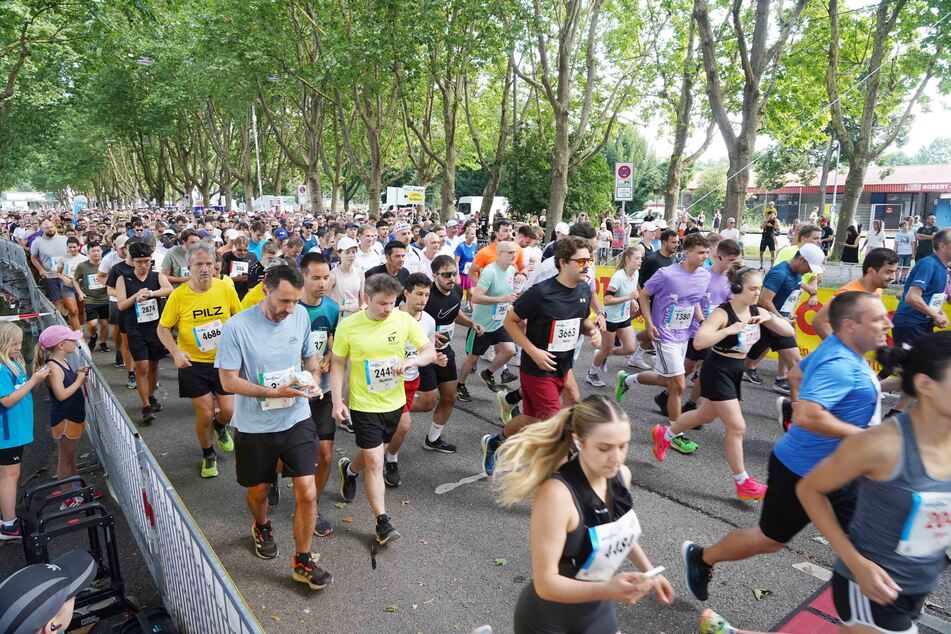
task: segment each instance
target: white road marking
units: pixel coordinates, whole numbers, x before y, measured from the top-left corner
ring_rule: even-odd
[[[442,484],[436,487],[435,492],[437,494],[443,494],[453,490],[460,486],[484,479],[488,477],[484,472],[476,475],[465,477],[455,482]]]
[[[823,581],[829,581],[832,577],[832,572],[824,567],[808,562],[800,562],[802,563],[793,564],[793,567],[799,570],[817,578]]]

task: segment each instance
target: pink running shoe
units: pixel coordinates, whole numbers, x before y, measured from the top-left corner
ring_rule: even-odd
[[[666,426],[658,424],[653,427],[651,433],[653,440],[653,454],[658,461],[664,461],[668,450],[671,446],[671,442],[665,439]]]
[[[739,499],[745,501],[762,501],[765,496],[767,490],[767,486],[760,483],[752,477],[748,477],[742,484],[735,484],[736,488],[736,493]]]

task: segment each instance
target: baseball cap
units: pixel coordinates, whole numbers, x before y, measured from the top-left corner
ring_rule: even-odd
[[[0,584],[0,631],[9,634],[34,634],[45,626],[59,611],[65,602],[74,597],[95,579],[98,569],[96,562],[86,551],[76,550],[65,554],[48,564],[33,564],[20,569]]]
[[[358,246],[358,242],[349,236],[345,236],[337,242],[336,247],[337,251],[344,251],[351,248]]]
[[[274,231],[274,235],[275,239],[282,241],[288,238],[289,235],[286,229],[282,228],[278,228],[278,229]]]
[[[82,332],[78,330],[74,331],[63,325],[53,325],[43,330],[39,337],[39,342],[42,347],[48,349],[53,347],[66,340],[78,341],[83,338]]]
[[[394,234],[403,231],[411,231],[411,224],[404,222],[399,222],[394,226],[393,231]]]
[[[668,225],[665,219],[657,219],[655,222],[656,228],[661,229],[667,229]]]
[[[558,222],[555,227],[555,233],[564,235],[568,235],[570,230],[566,222]]]
[[[824,271],[824,264],[825,256],[821,248],[814,244],[809,243],[801,246],[798,253],[802,258],[806,260],[809,265],[810,271],[815,274],[822,274]]]
[[[654,231],[657,229],[657,225],[652,222],[645,222],[640,225],[640,231]]]
[[[446,224],[447,229],[448,228],[457,226],[459,224],[456,220],[452,219],[454,220],[449,220]]]
[[[163,231],[162,236],[175,236],[177,235],[175,231],[170,229],[167,229]]]
[[[127,235],[120,235],[114,240],[113,245],[117,248],[121,248],[125,246],[129,239]]]
[[[242,234],[237,230],[232,228],[226,230],[224,234],[225,239],[230,241],[236,238]]]
[[[350,222],[346,223],[346,229],[356,228],[360,228],[360,224],[356,222]]]

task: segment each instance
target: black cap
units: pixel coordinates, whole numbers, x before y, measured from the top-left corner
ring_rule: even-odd
[[[128,250],[131,258],[134,259],[151,257],[153,250],[150,246],[140,241],[135,243],[128,243]]]
[[[86,551],[76,550],[63,555],[49,564],[33,564],[17,571],[0,584],[0,632],[7,634],[34,634],[45,626],[59,611],[65,602],[74,597],[95,579],[98,567],[95,561]]]

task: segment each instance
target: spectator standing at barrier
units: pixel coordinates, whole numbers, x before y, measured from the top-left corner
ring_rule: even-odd
[[[40,225],[41,235],[30,244],[30,259],[33,265],[44,280],[48,295],[58,311],[62,311],[61,288],[61,282],[57,274],[58,265],[68,253],[67,240],[65,236],[57,235],[56,228],[51,219],[46,219]]]
[[[273,559],[278,555],[268,511],[268,495],[280,459],[284,477],[293,478],[295,500],[294,531],[296,553],[293,559],[292,579],[315,589],[322,589],[332,582],[332,575],[311,559],[311,547],[317,512],[314,471],[317,460],[317,430],[307,400],[323,396],[316,384],[320,374],[320,359],[316,352],[307,311],[298,307],[304,285],[303,276],[297,267],[281,265],[268,270],[263,284],[264,300],[232,317],[224,326],[215,359],[223,389],[235,394],[235,465],[238,484],[247,488],[247,502],[254,519],[251,531],[256,555],[264,559]]]
[[[858,253],[859,249],[860,235],[854,224],[850,224],[847,229],[841,259],[842,263],[858,264]]]
[[[884,223],[880,220],[873,220],[872,227],[868,232],[863,247],[863,252],[867,253],[876,248],[886,247],[885,246],[886,239],[884,231]]]
[[[20,523],[15,511],[17,487],[24,447],[33,441],[33,404],[31,390],[37,385],[45,381],[49,374],[49,368],[41,367],[31,376],[27,374],[25,362],[22,355],[23,330],[11,322],[0,322],[0,401],[4,414],[0,436],[0,513],[2,517],[0,528],[0,541],[21,539]]]
[[[5,634],[52,634],[66,631],[72,620],[76,596],[95,579],[98,571],[97,563],[87,551],[76,550],[67,553],[49,563],[32,564],[15,572],[0,584],[0,630]]]
[[[910,270],[912,257],[914,253],[915,235],[906,219],[900,223],[898,231],[895,236],[895,250],[899,259],[899,268],[897,282],[903,284]]]
[[[933,215],[928,215],[924,225],[915,229],[916,246],[915,251],[915,259],[916,263],[931,255],[934,251],[933,239],[935,235],[939,230],[936,224],[936,217]]]

